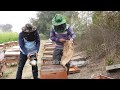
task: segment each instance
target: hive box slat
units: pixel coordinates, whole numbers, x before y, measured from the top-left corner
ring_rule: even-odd
[[[19,56],[20,54],[20,52],[5,52],[5,56]]]

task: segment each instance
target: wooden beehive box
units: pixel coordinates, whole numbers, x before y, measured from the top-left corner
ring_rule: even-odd
[[[48,46],[50,47],[46,47],[45,46],[44,51],[53,51],[55,47],[53,46]]]
[[[51,55],[45,55],[41,58],[42,62],[42,65],[47,65],[52,64],[52,60],[53,56]]]
[[[43,79],[67,79],[67,73],[65,68],[61,65],[42,65],[41,67],[40,74],[40,78]]]
[[[8,52],[20,52],[19,46],[14,46],[6,50]]]
[[[49,65],[50,64],[51,65],[53,63],[52,58],[53,58],[53,54],[55,46],[55,44],[51,42],[46,42],[46,44],[44,46],[43,54],[42,61],[42,65]]]
[[[6,63],[8,63],[19,62],[19,60],[20,52],[5,52],[5,59]]]

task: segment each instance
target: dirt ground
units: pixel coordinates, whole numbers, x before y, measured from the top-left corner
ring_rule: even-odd
[[[87,60],[88,62],[88,64],[82,67],[80,67],[80,73],[77,73],[68,75],[68,79],[91,79],[93,76],[102,75],[109,77],[113,79],[120,79],[120,69],[115,70],[111,72],[106,71],[106,68],[105,61],[101,59],[97,60],[89,59]]]
[[[106,75],[112,78],[116,79],[120,79],[120,70],[118,70],[118,71],[114,73],[110,73],[106,72],[105,67],[105,61],[103,60],[94,60],[88,59],[88,64],[86,66],[80,67],[80,73],[70,74],[68,75],[68,79],[90,79],[92,75],[103,74],[101,75]],[[17,66],[18,65],[16,65],[11,67],[9,66],[7,67],[4,73],[3,77],[0,78],[1,79],[14,79],[16,78]],[[29,61],[28,59],[23,70],[23,74],[22,79],[33,79],[32,73],[32,69],[30,65],[29,66]],[[40,72],[41,60],[43,49],[43,45],[44,45],[46,41],[45,40],[41,40],[41,44],[40,49],[38,56],[38,69]],[[80,57],[84,57],[81,55],[83,54],[79,55],[79,57],[76,56],[75,58],[78,59]],[[40,73],[41,72],[37,73],[40,74]]]

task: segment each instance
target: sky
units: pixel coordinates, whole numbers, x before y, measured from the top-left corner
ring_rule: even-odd
[[[34,11],[0,11],[0,24],[11,24],[13,26],[12,29],[13,32],[18,32],[18,34],[21,30],[21,29],[25,24],[30,22],[30,18],[36,18],[36,13],[38,12]]]

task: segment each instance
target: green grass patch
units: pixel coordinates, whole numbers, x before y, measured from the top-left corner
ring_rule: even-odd
[[[18,33],[14,32],[1,32],[0,35],[0,44],[6,42],[13,41],[17,41],[18,39]]]

